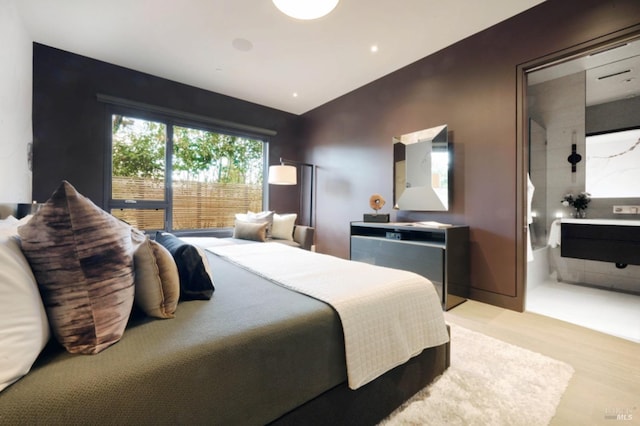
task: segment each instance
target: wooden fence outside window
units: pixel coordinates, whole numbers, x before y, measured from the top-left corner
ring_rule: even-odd
[[[235,213],[245,213],[249,210],[258,212],[262,210],[262,185],[231,184],[178,180],[173,182],[173,229],[178,230],[234,227]],[[112,195],[114,199],[159,200],[164,199],[164,183],[160,180],[137,178],[113,177]],[[164,210],[133,209],[119,209],[112,211],[113,215],[142,230],[164,229]]]

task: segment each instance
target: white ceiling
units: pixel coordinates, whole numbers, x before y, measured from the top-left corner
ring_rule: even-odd
[[[36,42],[212,91],[296,114],[301,114],[536,5],[544,0],[342,0],[330,15],[314,21],[299,21],[281,14],[269,0],[16,0],[27,30]],[[380,49],[373,54],[369,48],[375,44]]]

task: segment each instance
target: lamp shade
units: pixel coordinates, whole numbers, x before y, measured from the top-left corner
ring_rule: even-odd
[[[269,171],[268,180],[269,184],[284,185],[297,185],[297,170],[295,166],[285,165],[275,165],[269,167]]]
[[[310,20],[319,18],[328,14],[335,8],[339,0],[273,0],[273,2],[278,9],[285,14],[296,19],[305,20]]]

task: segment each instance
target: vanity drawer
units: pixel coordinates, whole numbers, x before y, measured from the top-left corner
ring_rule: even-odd
[[[627,264],[640,265],[640,227],[636,226],[616,225],[603,225],[568,223],[561,223],[561,256],[575,258]]]

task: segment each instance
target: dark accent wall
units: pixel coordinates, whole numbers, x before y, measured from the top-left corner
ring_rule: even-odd
[[[62,179],[69,180],[84,194],[97,201],[103,200],[105,153],[105,106],[95,100],[99,93],[279,131],[271,140],[270,165],[282,157],[317,164],[315,218],[317,251],[348,258],[349,252],[349,221],[361,220],[363,213],[371,212],[367,204],[371,193],[381,193],[387,200],[386,213],[392,205],[392,136],[448,123],[453,151],[452,201],[449,213],[402,212],[395,215],[397,220],[434,220],[470,226],[471,297],[520,311],[524,306],[523,279],[523,230],[517,226],[524,199],[518,184],[519,151],[517,125],[517,66],[640,24],[640,0],[548,0],[538,6],[298,117],[290,114],[40,45],[34,44],[34,100],[33,111],[34,145],[33,199],[45,200]],[[271,187],[271,207],[281,212],[298,210],[298,194],[289,187]],[[415,31],[431,31],[427,27]]]
[[[105,158],[107,151],[106,105],[95,98],[98,93],[208,117],[277,131],[278,135],[270,137],[270,164],[276,164],[280,156],[297,159],[297,128],[298,116],[114,65],[35,43],[33,47],[33,133],[34,137],[33,168],[33,200],[45,201],[64,178],[68,180],[83,194],[102,207],[104,198]],[[272,187],[270,193],[270,206],[280,212],[297,211],[299,205],[295,197],[285,188]]]
[[[319,251],[347,258],[349,254],[349,221],[362,220],[362,214],[369,212],[368,199],[371,194],[380,193],[388,200],[386,212],[390,211],[392,196],[392,136],[448,123],[453,151],[453,199],[448,213],[399,212],[396,220],[433,220],[470,226],[471,280],[472,298],[518,310],[523,310],[523,234],[517,214],[523,202],[517,183],[522,181],[518,175],[517,116],[517,66],[521,65],[640,23],[640,0],[549,0],[536,7],[412,64],[303,115],[307,160],[317,164],[317,246]]]

